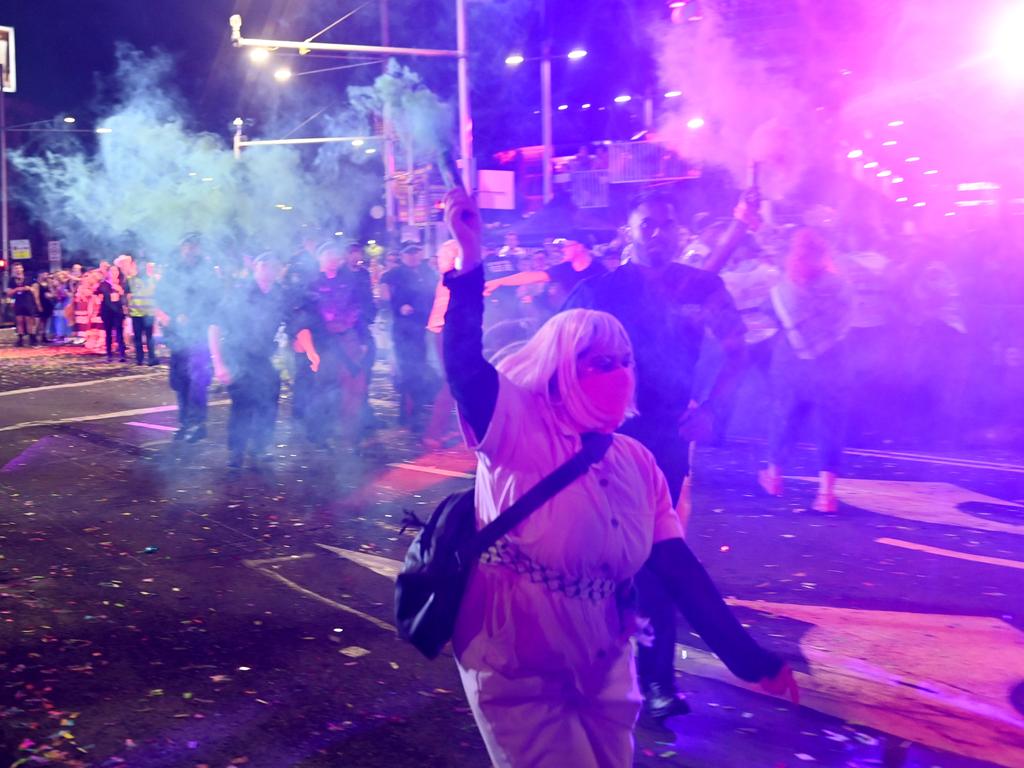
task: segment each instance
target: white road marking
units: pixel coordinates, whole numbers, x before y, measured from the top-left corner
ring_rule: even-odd
[[[125,423],[125,425],[134,426],[160,431],[176,432],[178,427],[142,422],[130,421]]]
[[[863,510],[922,523],[929,523],[1024,536],[1024,524],[1011,524],[966,512],[963,507],[967,503],[987,504],[1007,508],[1024,513],[1024,504],[1018,504],[963,488],[952,483],[854,478],[841,478],[836,485],[836,494],[841,502]],[[786,477],[810,484],[817,483],[817,477]]]
[[[844,449],[845,453],[873,458],[884,458],[966,468],[985,469],[1015,473],[1024,474],[1024,466],[976,460],[934,456],[922,454],[913,454],[872,450],[868,449]]]
[[[4,391],[0,392],[0,397],[54,390],[74,388],[105,384],[110,385],[112,382],[167,377],[165,372],[151,372],[153,373],[138,374],[79,382],[58,384]]]
[[[323,596],[316,592],[306,588],[278,573],[258,566],[255,570],[276,580],[305,596],[344,612],[357,616],[379,628],[392,633],[397,633],[396,628],[390,624],[364,612]]]
[[[1005,567],[1024,570],[1024,562],[1002,558],[961,552],[892,538],[883,537],[874,540],[877,543],[940,556]]]
[[[1009,472],[1013,473],[1024,474],[1024,466],[990,461],[940,456],[925,454],[858,448],[845,448],[843,453],[871,458],[884,458],[922,463]],[[731,439],[738,443],[751,444],[765,444],[766,440],[759,438],[751,438],[737,437]],[[813,444],[800,443],[798,447],[804,450],[817,450]]]
[[[274,564],[285,562],[293,562],[299,560],[309,559],[315,556],[312,552],[299,555],[289,555],[265,559],[243,560],[243,563],[249,567],[258,568],[265,565]]]
[[[318,546],[366,568],[384,577],[395,580],[403,564],[392,559],[357,551],[349,550],[318,543]]]
[[[89,416],[77,416],[58,419],[52,419],[27,422],[1,427],[0,432],[15,431],[22,429],[98,421],[173,411],[177,411],[177,405],[168,405],[97,414]],[[208,406],[217,406],[229,404],[230,400],[209,401]]]
[[[395,468],[448,477],[464,479],[473,479],[476,475],[445,469],[425,466],[402,462],[390,463],[387,466]]]

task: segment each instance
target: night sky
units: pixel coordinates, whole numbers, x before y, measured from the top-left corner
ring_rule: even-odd
[[[319,108],[337,103],[345,85],[367,82],[378,70],[370,68],[299,78],[283,88],[272,80],[268,69],[258,69],[230,44],[228,18],[233,13],[243,14],[245,35],[303,39],[360,4],[333,0],[89,0],[8,0],[0,11],[0,24],[16,27],[18,92],[8,99],[8,125],[73,114],[87,128],[108,109],[112,95],[117,43],[127,43],[143,51],[162,50],[174,56],[180,89],[193,127],[229,136],[231,120],[240,114],[254,121],[253,135],[266,136],[291,116],[295,124]],[[653,85],[653,67],[645,37],[646,22],[665,14],[661,0],[605,0],[584,4],[564,1],[548,3],[547,25],[556,55],[582,45],[592,53],[581,63],[556,62],[554,69],[554,101],[609,103],[619,93],[639,93]],[[536,63],[511,72],[502,62],[509,51],[538,55],[542,27],[538,4],[522,0],[471,0],[470,40],[473,51],[474,102],[478,148],[485,152],[539,141],[539,89]],[[390,0],[392,44],[454,48],[453,0]],[[635,122],[629,111],[556,114],[556,141],[568,142],[630,132]],[[371,3],[320,39],[327,41],[380,43],[377,3]],[[454,98],[454,66],[449,62],[409,61],[443,97]],[[340,60],[280,57],[296,71],[338,65]]]

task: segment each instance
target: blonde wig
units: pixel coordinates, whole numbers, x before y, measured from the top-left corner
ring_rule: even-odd
[[[589,401],[580,388],[577,367],[578,358],[590,349],[597,348],[632,355],[632,347],[625,329],[613,315],[599,311],[583,309],[572,309],[555,315],[546,322],[531,339],[510,354],[505,355],[497,364],[497,369],[513,383],[527,390],[544,396],[558,415],[581,432],[604,428],[607,418]],[[631,402],[626,416],[635,415],[635,402]]]

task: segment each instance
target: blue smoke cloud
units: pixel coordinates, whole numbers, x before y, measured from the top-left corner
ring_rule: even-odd
[[[173,60],[165,54],[146,54],[124,45],[118,50],[117,97],[114,108],[97,124],[110,132],[97,135],[96,148],[38,154],[12,153],[12,163],[20,175],[20,198],[39,220],[64,239],[67,248],[87,250],[95,259],[109,257],[128,244],[161,259],[173,253],[185,233],[201,232],[208,251],[226,253],[252,252],[269,248],[285,252],[297,242],[300,225],[342,225],[353,229],[367,207],[381,199],[382,179],[378,168],[362,159],[361,167],[343,153],[325,149],[311,159],[292,147],[261,147],[244,150],[240,161],[234,158],[227,137],[190,130],[186,103],[173,87]]]

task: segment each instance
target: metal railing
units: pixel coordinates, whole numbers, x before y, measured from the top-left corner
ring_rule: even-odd
[[[570,172],[572,189],[572,199],[577,208],[604,208],[609,206],[609,175],[607,170],[585,170]]]

